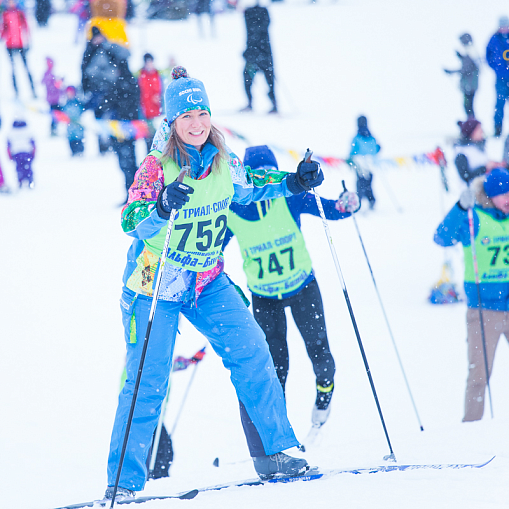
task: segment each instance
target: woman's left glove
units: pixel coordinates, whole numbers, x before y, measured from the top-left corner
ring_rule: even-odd
[[[359,197],[357,193],[348,191],[344,191],[339,197],[335,204],[335,208],[341,213],[354,213],[358,211],[361,207],[361,203]]]
[[[324,176],[319,163],[315,161],[307,162],[301,161],[297,168],[297,172],[287,175],[286,180],[288,189],[294,194],[299,194],[305,191],[309,191],[318,186],[323,182]]]
[[[163,189],[158,196],[157,205],[157,211],[160,217],[167,220],[170,218],[171,212],[173,210],[180,210],[189,200],[188,194],[194,193],[194,189],[192,187],[178,181],[174,181]]]

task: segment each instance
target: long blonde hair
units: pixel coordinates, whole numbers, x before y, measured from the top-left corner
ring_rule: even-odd
[[[162,152],[161,160],[163,164],[171,159],[178,164],[178,157],[180,154],[180,164],[183,166],[190,166],[191,160],[188,152],[184,143],[177,134],[175,121],[170,124],[170,133],[168,141]],[[213,125],[211,125],[211,129],[207,140],[218,149],[218,153],[214,157],[212,165],[212,172],[216,173],[220,172],[221,164],[222,161],[227,161],[229,156],[226,148],[224,135]]]

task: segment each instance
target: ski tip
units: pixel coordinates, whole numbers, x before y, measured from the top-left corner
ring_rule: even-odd
[[[194,489],[178,497],[179,499],[184,500],[188,500],[193,499],[198,495],[199,491],[200,490]]]
[[[219,459],[220,458],[216,457],[213,462],[213,466],[218,467],[219,467]]]

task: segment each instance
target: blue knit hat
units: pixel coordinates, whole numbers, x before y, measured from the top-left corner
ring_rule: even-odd
[[[488,174],[484,182],[484,188],[486,195],[490,198],[500,195],[505,194],[509,192],[509,173],[506,169],[500,168],[495,168]]]
[[[165,91],[165,114],[169,125],[179,116],[187,111],[200,109],[210,111],[209,100],[203,84],[200,80],[194,79],[189,77],[185,68],[179,66],[172,68],[172,79]]]
[[[249,167],[253,169],[264,167],[272,167],[278,169],[278,164],[274,154],[268,146],[263,145],[261,146],[255,146],[246,148],[244,159],[244,165]]]

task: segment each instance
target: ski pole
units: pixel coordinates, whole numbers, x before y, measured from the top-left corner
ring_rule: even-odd
[[[174,434],[176,427],[182,412],[184,406],[191,386],[195,377],[197,369],[199,362],[195,362],[195,366],[190,378],[185,392],[178,412],[175,418],[175,420],[172,428],[170,434],[170,438]],[[203,352],[205,350],[205,346],[201,351]]]
[[[399,204],[391,187],[383,175],[383,170],[377,173],[380,177],[381,175],[381,180],[392,202],[398,213],[402,213],[403,211],[402,207]]]
[[[473,213],[473,207],[468,207],[468,218],[470,237],[472,255],[477,293],[479,308],[479,317],[480,321],[482,342],[486,381],[490,405],[491,418],[493,418],[493,409],[489,379],[489,371],[486,348],[486,343],[481,296],[480,284],[476,251],[475,244],[474,222]]]
[[[317,192],[313,188],[312,192],[315,196],[316,201],[320,214],[329,246],[335,266],[337,274],[341,284],[348,309],[359,347],[369,381],[383,428],[390,452],[389,455],[384,456],[384,460],[396,461],[383,415],[376,391],[373,379],[371,373],[358,328],[346,286],[340,266],[336,251],[332,242],[332,238],[321,200]],[[312,152],[308,149],[304,157],[305,162],[310,162],[311,158]]]
[[[411,390],[403,366],[388,319],[376,282],[374,275],[358,225],[355,214],[352,214],[353,221],[362,247],[371,276],[384,318],[388,329],[401,370],[414,410],[421,430],[424,431]],[[345,193],[347,190],[344,179],[342,182]]]
[[[154,289],[151,307],[141,355],[130,410],[126,426],[116,479],[113,491],[110,509],[113,509],[126,450],[138,393],[145,359],[151,330],[156,309],[159,290],[167,259],[171,234],[174,221],[177,213],[177,209],[172,209],[168,223],[167,231],[159,265],[159,270]],[[183,183],[183,179],[189,168],[184,166],[176,180]]]

